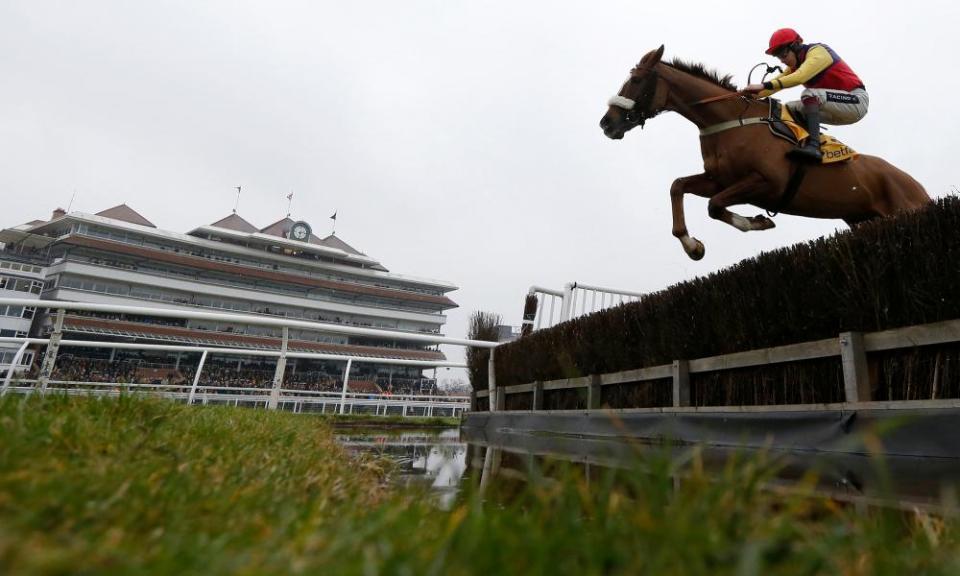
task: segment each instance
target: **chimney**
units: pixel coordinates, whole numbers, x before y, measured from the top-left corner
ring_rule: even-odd
[[[54,210],[52,214],[51,221],[62,217],[66,215],[66,211],[63,209],[58,207]]]

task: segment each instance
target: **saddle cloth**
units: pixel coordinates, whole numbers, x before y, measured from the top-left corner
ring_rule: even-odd
[[[794,144],[798,144],[808,137],[808,131],[793,118],[788,108],[775,99],[770,99],[769,127],[773,134]],[[850,147],[844,144],[834,137],[826,134],[821,134],[820,141],[820,148],[823,155],[822,164],[841,162],[855,158],[860,155]]]

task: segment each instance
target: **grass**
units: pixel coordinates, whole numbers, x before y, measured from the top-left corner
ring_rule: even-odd
[[[372,457],[350,457],[334,441],[329,423],[301,415],[222,407],[193,407],[133,397],[106,399],[9,396],[0,400],[0,574],[23,574],[463,574],[956,574],[960,569],[954,520],[924,514],[875,509],[860,512],[811,495],[813,478],[803,479],[789,497],[761,488],[777,467],[762,457],[731,460],[718,477],[708,477],[697,458],[683,468],[680,485],[673,484],[674,464],[661,453],[646,454],[634,472],[608,471],[585,479],[576,467],[556,470],[559,481],[496,483],[496,493],[467,490],[449,512],[436,509],[424,493],[394,490],[386,482],[391,466]]]

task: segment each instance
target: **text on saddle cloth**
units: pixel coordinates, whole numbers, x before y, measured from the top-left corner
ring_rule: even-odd
[[[769,124],[771,132],[776,136],[796,144],[804,140],[809,135],[806,129],[794,119],[788,108],[775,99],[770,99],[770,120]],[[822,164],[834,163],[854,159],[860,154],[831,135],[821,134],[820,141],[820,148],[823,155]]]

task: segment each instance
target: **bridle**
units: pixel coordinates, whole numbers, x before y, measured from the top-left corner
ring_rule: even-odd
[[[637,72],[647,71],[643,79],[644,84],[641,88],[637,99],[632,99],[619,94],[612,97],[608,100],[608,106],[615,106],[625,111],[624,122],[632,127],[639,126],[643,128],[645,122],[663,112],[665,107],[651,109],[655,98],[659,79],[659,75],[653,67],[646,66],[636,68],[632,73],[629,82],[633,82]],[[706,98],[685,104],[691,107],[734,98],[750,99],[747,95],[741,92],[734,92]]]
[[[618,94],[608,99],[608,106],[614,106],[625,110],[624,121],[632,127],[639,125],[642,129],[646,121],[660,114],[666,108],[651,109],[657,90],[659,77],[654,68],[650,66],[638,67],[632,73],[628,82],[633,83],[637,77],[638,72],[646,71],[637,99],[632,99]]]

